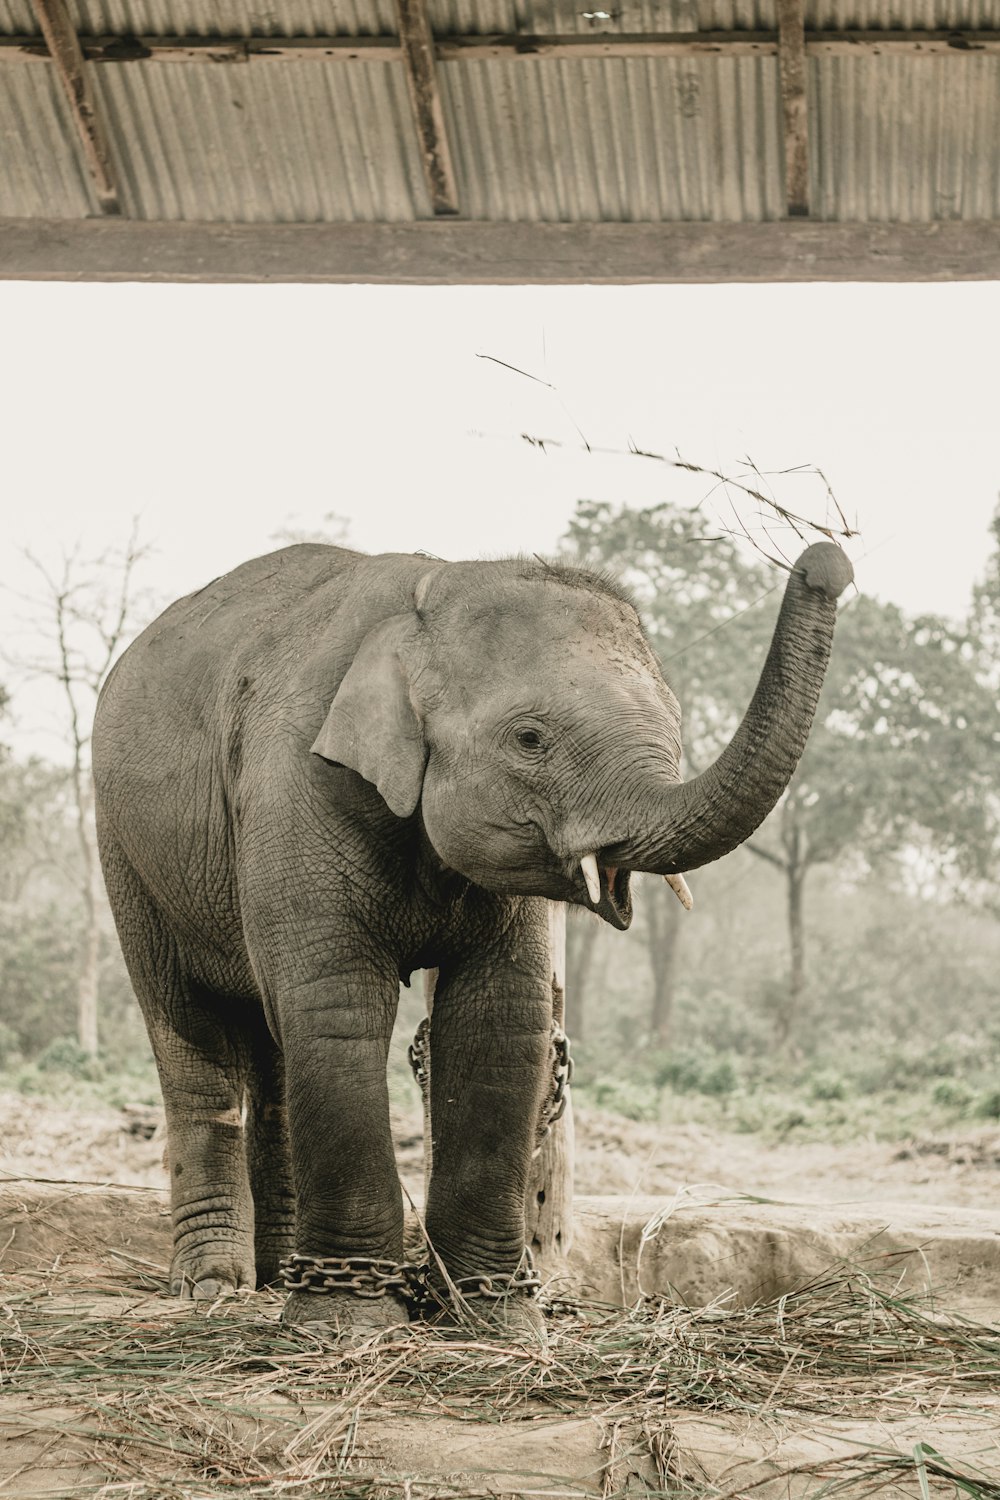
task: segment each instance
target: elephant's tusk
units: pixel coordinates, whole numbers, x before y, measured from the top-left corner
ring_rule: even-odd
[[[675,893],[685,909],[689,912],[693,907],[693,898],[690,890],[683,876],[669,874],[664,876],[665,881]]]
[[[591,902],[595,906],[599,905],[601,898],[601,886],[595,854],[589,853],[581,859],[581,868]]]

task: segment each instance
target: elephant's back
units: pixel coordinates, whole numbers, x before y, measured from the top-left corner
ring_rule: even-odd
[[[340,548],[315,544],[299,544],[248,561],[171,604],[128,647],[107,679],[98,709],[96,734],[106,741],[108,729],[125,715],[136,732],[167,714],[173,724],[196,729],[215,708],[217,696],[238,658],[254,648],[254,642],[277,624],[284,634],[294,633],[297,616],[321,588],[335,592],[349,578],[362,555]]]
[[[129,645],[107,679],[98,704],[93,737],[93,769],[98,800],[106,812],[130,806],[152,794],[161,799],[170,787],[200,785],[225,776],[227,726],[245,663],[272,659],[274,637],[282,637],[294,653],[294,638],[318,593],[327,592],[335,600],[363,557],[344,548],[301,543],[249,561],[170,605]]]

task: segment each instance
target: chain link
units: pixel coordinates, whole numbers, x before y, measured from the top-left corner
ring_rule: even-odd
[[[285,1290],[324,1294],[342,1290],[363,1299],[379,1299],[391,1292],[400,1294],[404,1299],[415,1300],[421,1297],[426,1276],[426,1267],[359,1256],[329,1258],[292,1254],[280,1263]]]
[[[446,1288],[426,1282],[422,1302],[424,1307],[431,1306],[445,1307],[452,1303],[457,1295],[458,1299],[483,1299],[497,1303],[517,1294],[534,1298],[539,1295],[542,1284],[541,1277],[535,1268],[530,1248],[525,1246],[521,1262],[512,1274],[489,1274],[481,1273],[453,1279]]]
[[[569,1037],[558,1025],[554,1024],[551,1037],[552,1057],[553,1091],[547,1106],[543,1111],[542,1122],[542,1139],[548,1133],[552,1125],[562,1118],[568,1103],[568,1089],[574,1073],[574,1062],[571,1055]]]
[[[460,1299],[478,1298],[493,1301],[501,1301],[512,1295],[538,1296],[542,1280],[534,1265],[529,1248],[525,1247],[521,1263],[513,1274],[475,1274],[455,1279],[445,1290],[430,1284],[430,1264],[401,1263],[358,1256],[331,1258],[292,1254],[280,1263],[285,1290],[321,1294],[345,1292],[363,1299],[378,1299],[395,1292],[414,1309],[448,1305],[453,1299],[452,1286]]]
[[[430,1023],[429,1017],[423,1017],[408,1049],[408,1057],[413,1074],[424,1097],[426,1097],[429,1079],[427,1063]]]
[[[574,1067],[568,1036],[558,1024],[553,1023],[550,1041],[550,1063],[552,1075],[551,1093],[542,1108],[536,1140],[536,1151],[553,1126],[564,1114],[568,1100],[568,1089],[573,1077]],[[430,1023],[428,1017],[421,1020],[408,1051],[410,1067],[425,1098],[429,1080],[428,1057]]]

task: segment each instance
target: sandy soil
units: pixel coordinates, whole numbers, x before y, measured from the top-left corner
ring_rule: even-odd
[[[765,1406],[734,1411],[650,1405],[646,1367],[618,1371],[615,1385],[600,1364],[573,1409],[517,1402],[534,1361],[548,1380],[553,1353],[568,1360],[586,1335],[587,1321],[554,1329],[548,1353],[483,1344],[447,1345],[450,1362],[460,1347],[511,1365],[501,1397],[425,1409],[437,1366],[415,1383],[416,1397],[382,1386],[399,1360],[441,1360],[432,1338],[349,1354],[312,1347],[281,1356],[279,1383],[322,1386],[312,1404],[278,1394],[271,1350],[281,1300],[268,1292],[202,1314],[185,1332],[186,1306],[161,1294],[170,1218],[162,1190],[164,1133],[159,1109],[67,1109],[37,1098],[0,1094],[0,1269],[4,1298],[0,1359],[0,1492],[52,1500],[92,1493],[202,1500],[234,1490],[268,1496],[317,1494],[316,1473],[333,1474],[338,1493],[369,1494],[369,1481],[394,1476],[382,1492],[424,1500],[649,1494],[684,1478],[700,1493],[751,1494],[755,1500],[806,1500],[828,1478],[851,1500],[879,1492],[905,1500],[956,1493],[956,1470],[968,1494],[1000,1493],[997,1396],[981,1382],[964,1395],[961,1382],[919,1379],[923,1323],[907,1347],[914,1364],[901,1384],[891,1359],[884,1410],[867,1364],[860,1387],[829,1338],[857,1340],[850,1318],[832,1328],[825,1302],[820,1307],[823,1369],[802,1353],[802,1321],[766,1320],[796,1289],[829,1286],[832,1268],[859,1265],[892,1276],[894,1297],[931,1295],[935,1320],[950,1312],[995,1325],[1000,1296],[1000,1130],[890,1144],[781,1144],[689,1126],[668,1132],[579,1108],[574,1246],[553,1286],[611,1303],[634,1303],[641,1290],[711,1314],[762,1306],[764,1320],[740,1359],[784,1340]],[[228,1361],[225,1383],[193,1370],[204,1335],[200,1317],[245,1317],[218,1358]],[[421,1121],[416,1111],[394,1119],[398,1159],[407,1185],[419,1194],[422,1172]],[[802,1354],[799,1379],[832,1397],[820,1408],[797,1409],[789,1371]],[[914,1454],[947,1454],[947,1472],[938,1483],[915,1469]],[[366,1395],[336,1396],[345,1360],[355,1359]],[[154,1382],[135,1361],[154,1344],[160,1360]],[[679,1363],[698,1344],[691,1330],[668,1349]],[[988,1359],[995,1335],[980,1329],[977,1359]],[[262,1341],[266,1358],[249,1359],[247,1339]],[[962,1324],[962,1358],[971,1370],[970,1339]],[[725,1197],[726,1192],[758,1194],[766,1203]]]
[[[695,1126],[665,1130],[577,1106],[576,1192],[587,1195],[671,1195],[684,1185],[713,1185],[733,1191],[783,1199],[951,1204],[978,1209],[1000,1208],[1000,1128],[972,1130],[949,1136],[928,1136],[899,1143],[864,1141],[838,1146],[820,1143],[772,1143],[762,1136],[731,1134]],[[160,1111],[143,1108],[68,1110],[48,1100],[0,1092],[0,1172],[6,1176],[80,1180],[160,1187],[167,1185],[162,1159],[165,1142]],[[419,1194],[422,1182],[422,1126],[418,1110],[393,1117],[398,1161],[408,1188]]]

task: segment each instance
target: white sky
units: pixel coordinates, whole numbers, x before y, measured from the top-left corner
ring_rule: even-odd
[[[78,539],[86,554],[125,541],[133,514],[154,551],[143,576],[157,595],[174,598],[268,547],[281,527],[315,528],[331,510],[350,519],[350,542],[364,550],[421,549],[446,557],[552,550],[580,496],[645,505],[674,497],[695,504],[711,485],[635,457],[599,457],[579,451],[582,433],[593,447],[652,449],[737,473],[746,454],[762,470],[819,465],[862,537],[852,548],[860,588],[914,611],[962,612],[983,561],[987,526],[1000,490],[1000,285],[557,288],[209,287],[0,283],[0,409],[4,418],[1,582],[10,590],[31,586],[19,550],[27,547],[52,565]],[[25,744],[50,715],[44,696],[27,687],[15,693],[16,728],[0,738]],[[772,481],[781,501],[823,521],[827,503],[815,478]],[[0,591],[0,624],[8,652],[31,648],[19,623],[24,607]],[[521,432],[563,440],[574,447],[541,454],[520,441]],[[553,384],[555,391],[478,357],[502,359]],[[721,493],[707,507],[714,519],[731,515]]]

